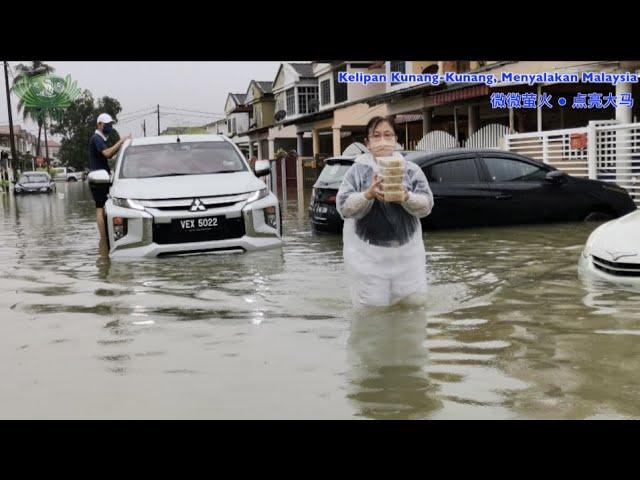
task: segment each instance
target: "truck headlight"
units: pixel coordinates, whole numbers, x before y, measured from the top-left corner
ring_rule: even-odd
[[[145,207],[139,203],[132,199],[116,198],[114,197],[112,200],[114,205],[123,208],[136,209],[134,210],[144,211]]]
[[[247,198],[247,204],[251,203],[266,197],[269,195],[269,191],[266,187],[262,189],[254,192]]]

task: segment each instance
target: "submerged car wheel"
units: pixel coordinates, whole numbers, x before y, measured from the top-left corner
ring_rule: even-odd
[[[74,177],[70,177],[66,180],[69,182],[77,182],[77,179]]]

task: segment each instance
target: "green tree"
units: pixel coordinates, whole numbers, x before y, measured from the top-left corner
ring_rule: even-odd
[[[55,123],[51,124],[50,133],[58,134],[63,136],[59,152],[59,157],[62,163],[80,169],[88,168],[89,158],[89,141],[96,128],[96,119],[100,113],[108,113],[115,121],[122,108],[119,101],[111,97],[105,96],[95,102],[90,91],[86,90],[67,108],[56,116]],[[114,127],[114,131],[108,138],[107,145],[111,146],[119,140],[119,134]]]
[[[23,100],[19,99],[17,106],[17,111],[23,115],[23,120],[30,119],[38,124],[38,135],[36,147],[36,156],[40,156],[40,152],[41,138],[43,127],[46,128],[45,118],[45,114],[40,108],[25,106]],[[15,67],[17,74],[14,79],[13,86],[14,86],[25,78],[30,78],[44,74],[53,73],[56,69],[40,61],[32,61],[30,65],[20,64]]]

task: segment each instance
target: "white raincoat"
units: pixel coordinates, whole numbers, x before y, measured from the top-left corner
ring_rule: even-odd
[[[363,192],[370,187],[375,173],[379,173],[379,168],[372,154],[366,153],[356,157],[354,164],[346,173],[338,192],[336,202],[338,211],[344,220],[343,238],[344,246],[344,262],[351,281],[351,294],[354,305],[383,306],[393,305],[414,294],[420,299],[426,292],[426,257],[420,220],[431,212],[434,204],[433,196],[423,171],[414,162],[405,162],[403,184],[409,193],[409,198],[405,203],[381,202],[377,199],[367,200]]]

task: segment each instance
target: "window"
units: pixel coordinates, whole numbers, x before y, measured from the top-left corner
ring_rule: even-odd
[[[427,168],[426,175],[430,182],[439,183],[477,183],[480,181],[474,159],[470,158],[461,159],[442,162],[431,166]]]
[[[337,104],[343,102],[347,100],[347,83],[340,83],[338,80],[338,76],[340,72],[346,72],[347,70],[346,64],[334,70],[334,102]]]
[[[282,93],[277,95],[276,100],[276,112],[283,110],[285,110],[285,94]]]
[[[295,89],[291,88],[286,91],[286,111],[288,116],[290,115],[294,115],[295,113],[295,101],[294,90]]]
[[[321,104],[324,105],[329,104],[331,100],[330,89],[330,79],[328,79],[321,82],[320,87]]]
[[[503,158],[483,158],[493,182],[515,182],[542,181],[545,179],[547,172],[546,170],[537,166],[527,163],[521,161]]]
[[[214,174],[219,173],[238,172],[247,170],[245,163],[232,145],[227,142],[183,142],[167,144],[131,146],[125,150],[120,173],[120,178],[143,178],[164,176]]]
[[[313,99],[317,101],[318,95],[318,87],[298,87],[298,101],[299,113],[302,114],[312,113],[317,111],[317,105],[312,104]]]
[[[406,73],[406,62],[404,61],[390,61],[390,72],[388,73],[395,72]],[[391,85],[396,85],[400,83],[401,82],[392,82]]]
[[[323,182],[327,184],[338,183],[342,181],[347,170],[352,166],[351,162],[344,163],[340,162],[333,162],[331,163],[327,163],[323,169],[318,179],[319,182]]]

